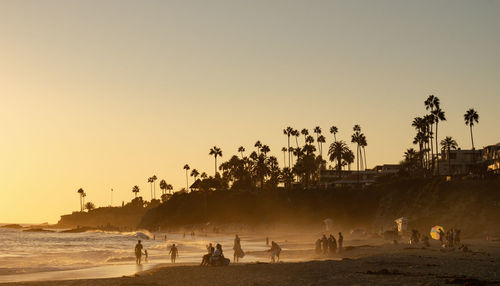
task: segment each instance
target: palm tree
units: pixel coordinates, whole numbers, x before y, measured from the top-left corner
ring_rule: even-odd
[[[440,104],[440,102],[439,98],[433,95],[429,95],[427,99],[424,102],[424,104],[426,108],[426,110],[430,110],[431,114],[433,113],[434,109],[435,109],[439,108]],[[433,158],[433,149],[432,135],[430,136],[431,144],[431,152]],[[430,128],[432,132],[433,128],[434,121],[430,122]],[[436,137],[436,145],[437,147],[437,142],[438,140]],[[436,151],[437,153],[437,149],[436,147]]]
[[[330,145],[328,153],[330,161],[334,163],[336,159],[337,161],[337,170],[339,175],[339,179],[341,177],[342,163],[342,159],[344,154],[346,154],[349,149],[348,147],[344,141],[335,141]]]
[[[406,161],[410,162],[410,161],[414,160],[417,154],[417,153],[414,148],[409,148],[411,149],[407,149],[404,154],[405,160]]]
[[[197,177],[199,174],[199,172],[195,169],[193,169],[190,174],[190,176],[194,177],[194,181],[196,181]]]
[[[291,160],[290,145],[290,137],[292,134],[294,130],[294,129],[288,126],[289,127],[286,127],[283,131],[284,135],[286,135],[288,140],[288,145],[289,155],[288,153],[289,161],[288,159],[289,163],[289,169],[290,167]]]
[[[254,147],[258,148],[257,149],[257,153],[259,154],[261,153],[259,153],[262,146],[262,143],[259,141],[257,141],[254,145]]]
[[[153,199],[153,184],[152,186],[153,182],[153,177],[149,177],[147,180],[148,183],[150,183],[151,199],[152,201]]]
[[[357,144],[357,154],[356,152],[357,164],[358,182],[359,185],[360,175],[359,171],[360,159],[360,134],[361,128],[360,126],[356,124],[353,128],[354,133],[352,134],[351,138],[351,142]]]
[[[153,198],[156,199],[156,186],[155,181],[157,180],[157,176],[155,175],[152,176],[153,192]]]
[[[320,135],[317,140],[318,140],[319,145],[319,149],[321,157],[322,157],[322,144],[325,143],[326,143],[326,138],[322,135]]]
[[[202,172],[200,176],[202,180],[203,179],[207,179],[208,178],[208,174],[207,176],[206,172]]]
[[[165,194],[167,188],[167,184],[165,180],[162,179],[159,184],[160,188],[162,191],[162,195]]]
[[[136,185],[135,185],[132,190],[133,194],[134,192],[135,198],[137,198],[137,194],[138,194],[140,190],[138,186]]]
[[[334,141],[338,141],[336,139],[336,135],[338,132],[338,128],[335,126],[331,126],[330,129],[330,133],[334,135]]]
[[[186,187],[187,185],[186,190],[190,189],[189,188],[188,179],[188,171],[190,170],[190,166],[187,164],[185,164],[183,168],[185,170],[186,174]]]
[[[171,184],[167,184],[166,189],[169,193],[173,190],[173,186]]]
[[[319,134],[320,136],[322,131],[321,128],[318,126],[316,126],[313,131],[315,134],[316,132],[316,140],[318,143],[318,150],[320,150],[320,142],[318,140]]]
[[[314,139],[313,137],[309,135],[309,136],[306,137],[306,144],[310,144],[314,143]]]
[[[366,136],[362,133],[360,134],[359,143],[361,148],[362,148],[364,160],[364,168],[366,171],[367,167],[367,161],[365,147],[367,147],[367,143]],[[361,153],[361,150],[360,151]]]
[[[268,152],[270,152],[270,150],[269,146],[265,145],[263,145],[261,149],[261,151],[264,155],[266,157]]]
[[[478,123],[479,117],[478,113],[473,108],[469,108],[464,115],[465,124],[469,126],[470,128],[471,140],[472,144],[472,148],[473,150],[475,149],[474,146],[473,136],[472,127],[474,126],[474,122],[477,123]]]
[[[238,149],[238,152],[242,153],[241,154],[242,160],[244,156],[243,157],[243,152],[245,152],[245,148],[242,146],[241,145]]]
[[[214,146],[214,147],[210,149],[209,155],[213,155],[215,159],[215,176],[217,173],[217,158],[218,156],[222,157],[222,150],[216,146]],[[258,143],[260,143],[259,140]]]
[[[438,152],[438,128],[439,121],[446,121],[445,113],[438,105],[432,112],[432,113],[434,117],[434,121],[436,125],[435,141],[436,147],[436,154],[437,160],[439,159]],[[437,171],[439,175],[439,164],[437,164]]]
[[[308,129],[305,128],[301,130],[301,134],[304,135],[305,144],[307,143],[306,141],[307,137],[309,134],[309,133]]]
[[[295,129],[296,130],[293,130],[292,134],[295,138],[296,140],[296,144],[297,148],[299,147],[298,140],[299,135],[300,137],[300,133],[299,131]]]
[[[440,142],[443,151],[445,150],[447,151],[448,167],[448,171],[449,173],[451,168],[450,155],[450,151],[451,149],[455,150],[458,148],[458,144],[457,143],[452,137],[448,136]]]
[[[284,147],[280,150],[283,152],[284,159],[284,163],[283,167],[284,166],[283,168],[287,167],[286,166],[286,155],[287,149],[288,148]]]
[[[80,210],[82,213],[83,209],[83,194],[85,193],[83,189],[81,188],[80,187],[77,191],[78,195],[79,193],[80,203]]]

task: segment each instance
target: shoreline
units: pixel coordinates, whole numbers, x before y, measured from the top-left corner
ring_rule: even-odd
[[[394,245],[388,244],[367,247],[363,246],[356,247],[341,254],[338,258],[323,257],[319,260],[311,260],[299,262],[292,262],[295,253],[284,254],[282,262],[272,264],[267,262],[239,263],[232,263],[227,267],[202,267],[198,265],[159,263],[153,267],[130,275],[111,278],[88,279],[84,278],[54,281],[41,281],[6,283],[1,285],[71,285],[76,286],[99,285],[121,285],[125,284],[142,285],[235,285],[323,285],[338,284],[379,285],[386,284],[429,285],[476,283],[472,285],[500,284],[500,242],[471,241],[473,252],[468,252],[445,250],[438,247],[425,248],[419,247],[409,247],[405,244]]]

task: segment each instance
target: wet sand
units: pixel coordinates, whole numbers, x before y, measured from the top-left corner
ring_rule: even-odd
[[[81,286],[92,285],[330,285],[334,284],[345,285],[385,285],[389,284],[422,285],[500,285],[500,242],[472,241],[465,242],[471,247],[472,252],[441,250],[435,241],[430,248],[411,248],[404,244],[395,245],[377,241],[350,241],[342,254],[329,257],[313,254],[311,249],[301,249],[298,245],[282,252],[282,262],[274,264],[267,263],[268,259],[266,252],[254,253],[265,262],[232,264],[228,267],[202,267],[193,265],[173,266],[169,264],[162,264],[155,268],[125,277],[101,279],[87,279],[56,281],[19,282],[13,285],[77,285]],[[298,258],[315,260],[304,262],[295,262]]]

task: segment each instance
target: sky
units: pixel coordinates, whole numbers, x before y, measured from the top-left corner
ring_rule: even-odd
[[[500,1],[404,1],[347,0],[343,1],[191,1],[134,1],[124,0],[48,1],[0,0],[0,222],[56,223],[60,216],[79,209],[78,187],[86,191],[88,200],[99,206],[110,205],[112,188],[114,206],[133,199],[132,186],[138,185],[144,198],[151,199],[147,177],[155,175],[173,185],[176,191],[185,186],[184,164],[213,175],[213,158],[207,154],[214,144],[222,148],[224,161],[234,155],[240,145],[251,151],[257,139],[270,146],[272,154],[282,161],[281,149],[288,142],[281,129],[289,125],[297,129],[322,127],[329,145],[333,139],[328,127],[334,125],[339,128],[338,139],[350,142],[353,124],[360,124],[367,138],[366,154],[369,167],[385,163],[398,163],[406,149],[411,147],[415,131],[410,125],[413,117],[425,115],[424,101],[429,94],[437,95],[448,120],[439,125],[439,137],[452,136],[464,150],[471,147],[469,130],[462,118],[468,108],[476,108],[481,120],[474,128],[474,144],[480,147],[500,142],[498,112],[500,100]]]

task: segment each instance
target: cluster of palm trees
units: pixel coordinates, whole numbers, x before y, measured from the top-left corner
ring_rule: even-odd
[[[323,146],[326,142],[326,138],[322,133],[321,127],[317,126],[312,130],[316,134],[315,138],[309,134],[309,130],[305,128],[300,131],[291,127],[284,128],[283,133],[287,138],[287,147],[282,147],[283,157],[283,168],[279,167],[278,159],[274,156],[269,156],[270,147],[259,140],[254,144],[255,150],[245,157],[246,147],[240,146],[236,149],[239,156],[234,155],[227,161],[218,166],[217,159],[223,155],[221,148],[214,146],[209,149],[209,155],[214,157],[215,171],[213,176],[208,176],[205,172],[201,173],[196,169],[192,170],[190,176],[194,178],[194,182],[200,181],[196,186],[203,189],[218,188],[264,188],[274,188],[281,182],[288,186],[296,181],[307,187],[319,183],[321,169],[326,169],[326,162],[323,158]],[[330,132],[334,138],[328,150],[329,160],[335,164],[340,176],[343,168],[351,165],[356,157],[358,158],[357,170],[366,169],[366,149],[367,143],[366,136],[362,133],[360,125],[354,125],[351,143],[357,143],[357,156],[352,152],[344,141],[337,141],[338,127],[330,126]],[[187,163],[183,168],[186,173],[186,190],[189,190],[189,173],[190,167]],[[298,137],[304,136],[304,143],[300,145]],[[292,146],[292,137],[295,137],[296,148]]]
[[[81,188],[80,187],[77,191],[78,195],[79,193],[80,203],[80,211],[83,212],[85,203],[85,199],[86,195],[85,191]]]
[[[450,150],[457,149],[458,145],[452,137],[446,136],[444,140],[439,141],[438,133],[439,129],[439,122],[446,121],[445,111],[441,110],[441,103],[439,98],[430,94],[424,102],[425,108],[430,112],[423,116],[414,118],[411,125],[415,128],[416,134],[413,140],[413,144],[418,145],[419,149],[418,151],[412,148],[406,150],[404,155],[405,163],[411,165],[413,169],[418,169],[433,173],[435,172],[439,173],[439,164],[436,163],[440,157],[438,144],[441,144],[441,155],[446,151],[449,159]],[[464,115],[465,124],[470,127],[472,149],[474,149],[474,145],[472,129],[475,123],[478,123],[479,115],[472,107]]]

